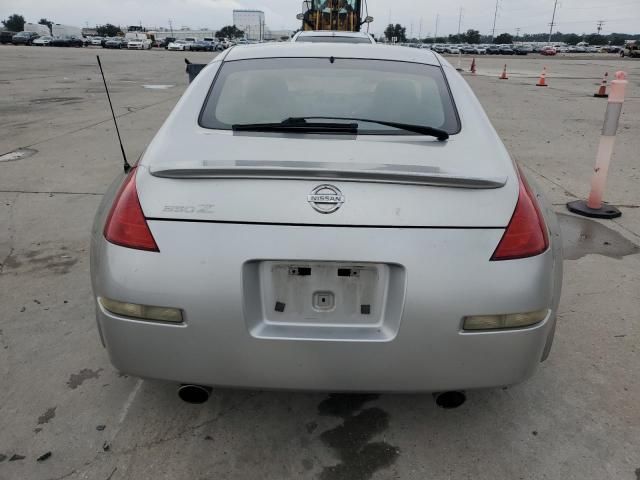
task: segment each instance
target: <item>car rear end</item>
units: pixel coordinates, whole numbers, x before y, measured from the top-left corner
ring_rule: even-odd
[[[230,115],[255,119],[256,112],[238,112],[234,101],[224,102],[247,77],[264,103],[250,102],[254,109],[274,110],[282,103],[272,77],[286,78],[290,97],[306,90],[302,78],[316,79],[318,64],[291,59],[242,71],[241,62],[213,62],[196,78],[135,169],[113,184],[97,214],[92,241],[92,275],[100,334],[115,367],[129,374],[187,383],[241,387],[350,391],[440,391],[509,385],[526,379],[548,352],[555,323],[561,268],[552,219],[512,162],[464,80],[446,63],[443,68],[432,54],[424,53],[434,84],[427,82],[434,108],[448,108],[443,125],[453,134],[449,141],[390,132],[356,136],[235,133],[210,123]],[[405,85],[396,78],[397,61],[384,74],[397,90],[384,88],[352,58],[339,58],[355,53],[336,48],[325,70],[331,77],[353,68],[360,77],[362,90],[372,85],[374,97],[391,95],[402,107],[387,106],[390,112],[410,107]],[[231,91],[209,89],[217,75]],[[335,84],[346,90],[347,79],[339,77]],[[410,81],[421,82],[418,70]],[[236,97],[251,100],[250,92]]]

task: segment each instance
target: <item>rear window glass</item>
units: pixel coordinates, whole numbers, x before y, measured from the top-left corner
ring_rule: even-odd
[[[296,40],[296,42],[319,43],[357,43],[372,44],[371,40],[366,38],[361,37],[335,36],[304,36],[300,35]]]
[[[452,134],[459,132],[458,117],[441,69],[437,66],[393,61],[358,59],[336,59],[332,62],[327,58],[272,58],[232,61],[223,63],[201,113],[200,125],[206,128],[230,130],[234,124],[279,123],[291,117],[323,117],[334,120],[342,118],[359,118],[434,127]],[[413,135],[409,132],[369,122],[358,122],[358,133],[363,134],[388,134]]]

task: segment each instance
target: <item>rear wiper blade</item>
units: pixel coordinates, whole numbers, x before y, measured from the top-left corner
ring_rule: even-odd
[[[343,117],[328,117],[314,116],[312,117],[295,117],[288,119],[289,121],[312,120],[328,119],[335,120],[343,120],[361,122],[373,123],[391,127],[423,135],[436,137],[440,141],[446,141],[449,137],[449,133],[444,130],[428,126],[408,124],[393,122],[370,119],[363,118]]]
[[[242,124],[232,124],[232,131],[277,132],[310,133],[340,133],[357,134],[358,130],[358,123],[339,123],[319,122],[315,123],[309,122],[302,118],[288,118],[281,122]]]

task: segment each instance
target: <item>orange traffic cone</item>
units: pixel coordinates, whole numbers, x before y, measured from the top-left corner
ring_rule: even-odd
[[[508,79],[507,72],[507,66],[505,63],[504,68],[502,73],[499,77],[499,79],[503,80],[507,80]]]
[[[476,62],[475,58],[473,58],[470,70],[473,75],[477,74],[476,73]]]
[[[604,77],[600,86],[597,93],[594,94],[594,97],[601,98],[608,98],[608,94],[606,92],[608,80],[608,72],[605,72]]]
[[[546,66],[545,66],[536,85],[537,86],[542,87],[546,87],[548,86],[546,82]]]

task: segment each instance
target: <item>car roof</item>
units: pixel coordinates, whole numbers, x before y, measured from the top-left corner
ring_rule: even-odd
[[[309,36],[318,37],[322,36],[333,37],[345,37],[366,38],[370,38],[369,34],[363,32],[341,31],[331,31],[318,30],[314,31],[304,31],[298,32],[297,37],[302,36]]]
[[[440,65],[438,57],[432,50],[376,44],[326,43],[308,43],[304,42],[296,43],[283,42],[277,43],[254,44],[230,49],[223,61],[228,61],[265,58],[294,58],[298,57],[315,58],[327,58],[327,57],[400,61],[433,65]]]

